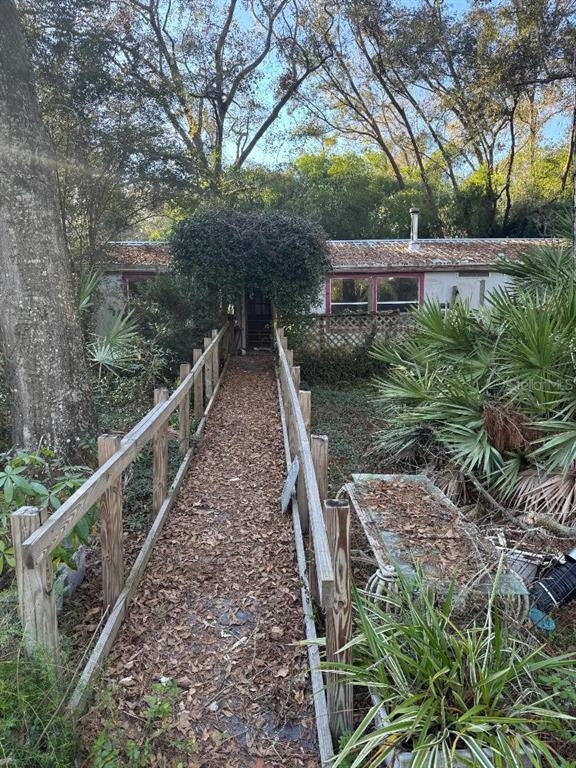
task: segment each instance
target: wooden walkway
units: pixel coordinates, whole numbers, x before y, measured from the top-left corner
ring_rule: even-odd
[[[205,433],[202,449],[192,462],[110,656],[104,680],[112,694],[107,706],[95,704],[82,720],[87,742],[97,736],[110,716],[128,739],[140,740],[146,731],[145,700],[155,682],[170,679],[179,687],[167,732],[156,740],[154,765],[196,768],[308,768],[319,765],[305,649],[294,644],[304,637],[300,592],[290,518],[279,513],[279,498],[286,469],[272,357],[260,355],[232,359]]]

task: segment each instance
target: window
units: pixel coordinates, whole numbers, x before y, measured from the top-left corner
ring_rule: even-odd
[[[368,278],[333,278],[331,281],[331,310],[332,314],[354,313],[367,313],[369,310],[369,299],[371,287],[371,280]]]
[[[406,311],[413,306],[417,306],[419,302],[419,282],[418,278],[412,276],[408,277],[390,276],[390,277],[377,277],[377,311],[386,311],[395,310]]]

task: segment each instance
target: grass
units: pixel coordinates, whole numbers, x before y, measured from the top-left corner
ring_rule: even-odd
[[[63,713],[62,705],[68,674],[66,667],[60,664],[61,660],[40,653],[30,658],[23,652],[21,628],[17,616],[17,597],[14,589],[0,593],[0,765],[13,766],[20,768],[75,768],[78,742],[73,725]]]
[[[319,385],[312,386],[312,432],[316,434],[326,434],[329,438],[329,452],[330,456],[329,479],[331,492],[336,493],[343,483],[348,482],[352,473],[384,472],[387,468],[373,451],[374,443],[373,433],[385,425],[378,412],[378,406],[374,401],[375,393],[369,380],[360,380],[356,383],[342,384],[337,386]]]

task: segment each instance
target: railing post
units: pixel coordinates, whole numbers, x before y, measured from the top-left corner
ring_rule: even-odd
[[[24,640],[27,651],[32,654],[38,647],[57,653],[59,643],[56,610],[53,589],[52,563],[50,553],[37,560],[30,569],[23,560],[22,544],[30,535],[40,527],[40,509],[32,507],[23,507],[11,514],[11,532],[15,555],[15,568],[17,584],[20,616],[24,632]]]
[[[326,659],[328,663],[351,663],[351,649],[341,650],[352,638],[351,568],[350,563],[350,508],[347,501],[335,500],[325,500],[324,507],[327,537],[334,571],[334,585],[331,598],[326,606],[325,622],[326,630]],[[336,743],[343,734],[353,730],[353,687],[338,674],[327,672],[326,677],[327,705],[331,732]]]
[[[108,607],[112,608],[124,586],[123,553],[122,491],[122,478],[120,477],[109,485],[100,501],[101,533],[100,531],[102,568],[103,598],[104,608]],[[103,434],[98,439],[98,456],[99,466],[103,465],[115,452],[121,448],[121,440],[119,436]]]
[[[311,452],[321,505],[324,510],[324,503],[328,496],[328,437],[324,435],[311,435],[310,439],[311,445]],[[320,597],[317,580],[317,574],[313,543],[310,538],[309,543],[309,579],[310,591],[317,604],[320,604]]]
[[[188,392],[182,401],[179,407],[179,447],[180,453],[183,457],[187,453],[190,443],[190,393]],[[180,364],[180,382],[184,381],[190,373],[191,367],[189,363]]]
[[[205,388],[206,400],[209,401],[213,392],[213,365],[209,355],[206,356],[204,364],[204,372]],[[204,352],[212,342],[212,337],[204,337]]]
[[[291,366],[290,370],[296,391],[298,392],[300,388],[301,378],[301,366]]]
[[[203,368],[201,365],[200,369],[195,372],[194,377],[194,413],[195,417],[200,418],[203,416],[204,410],[204,396],[203,373]],[[193,349],[193,364],[196,364],[202,355],[202,350],[197,348]]]
[[[167,493],[168,467],[168,445],[167,424],[165,424],[155,433],[153,441],[153,501],[152,506],[154,515],[159,511],[165,499]],[[158,404],[167,400],[169,396],[168,390],[163,388],[154,389],[154,405]]]
[[[218,382],[220,369],[219,360],[219,348],[220,344],[218,341],[214,346],[211,358],[212,360],[212,377],[213,387],[215,388]],[[218,330],[212,330],[212,339],[216,338],[218,334]]]
[[[305,534],[309,531],[309,516],[308,501],[306,491],[306,486],[303,472],[300,472],[297,481],[297,497],[302,533]],[[300,390],[298,394],[299,398],[299,405],[308,436],[310,433],[311,401],[311,392]],[[296,449],[297,453],[300,453],[299,448],[297,444]],[[294,428],[296,431],[296,426],[294,423]]]
[[[311,392],[307,390],[299,390],[299,402],[302,415],[306,429],[307,435],[310,440],[311,416]]]
[[[294,359],[293,350],[289,349],[286,346],[286,356],[288,363],[289,367],[291,368],[293,367]]]

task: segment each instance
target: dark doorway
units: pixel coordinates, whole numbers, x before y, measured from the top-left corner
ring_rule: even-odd
[[[246,295],[247,348],[265,348],[270,349],[272,346],[272,313],[271,302],[257,289],[247,289]]]

